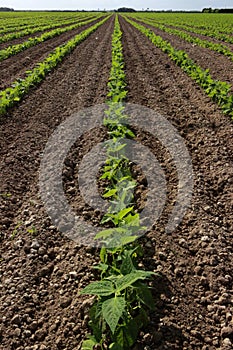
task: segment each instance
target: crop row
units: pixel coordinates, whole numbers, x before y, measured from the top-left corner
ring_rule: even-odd
[[[164,52],[186,73],[196,82],[200,85],[210,98],[220,106],[224,113],[229,115],[233,118],[233,95],[229,93],[231,89],[231,85],[225,82],[215,80],[210,76],[209,70],[205,70],[199,66],[189,57],[187,53],[181,50],[176,50],[169,42],[164,40],[159,36],[155,35],[153,31],[126,17],[126,20],[136,28],[150,39],[153,44],[154,44]]]
[[[78,17],[87,15],[87,13],[77,13],[43,12],[17,12],[13,13],[7,12],[0,12],[0,29],[1,29],[26,25],[30,25],[32,23],[42,23],[51,22],[55,21],[55,22],[59,21],[74,20]]]
[[[43,18],[38,17],[27,19],[29,20],[19,21],[19,22],[15,20],[11,23],[0,20],[0,34],[2,35],[8,33],[25,29],[29,29],[37,26],[48,25],[54,23],[70,23],[75,22],[78,18],[79,20],[81,16],[71,17],[53,17],[47,16],[49,17],[41,17]],[[87,15],[83,16],[81,17],[87,17]]]
[[[154,21],[147,20],[143,18],[139,20],[145,23],[151,25],[154,27],[158,28],[163,31],[170,34],[175,35],[190,43],[195,44],[201,47],[206,48],[224,55],[228,57],[233,61],[233,52],[226,46],[222,44],[212,42],[208,40],[203,40],[194,36],[191,35],[184,31],[177,29],[171,28],[162,24],[155,23]]]
[[[73,25],[61,28],[58,28],[51,31],[45,33],[38,37],[30,38],[26,41],[20,44],[14,45],[12,45],[6,48],[7,49],[0,50],[0,61],[6,59],[11,56],[15,55],[27,49],[45,41],[60,35],[64,33],[78,28],[84,25],[94,21],[96,18],[91,18],[91,19],[83,21],[84,22],[77,23]]]
[[[62,23],[64,22],[59,21],[51,24],[45,24],[47,25],[42,24],[41,26],[37,26],[32,28],[27,28],[21,31],[8,34],[4,35],[0,37],[0,43],[11,41],[11,40],[16,39],[42,31],[50,30],[51,29],[60,27],[63,25],[67,25],[74,24],[83,20],[82,16],[79,20],[79,18],[74,21],[74,19],[68,20],[69,21]],[[96,17],[100,17],[100,14],[99,16]]]
[[[9,108],[13,106],[17,103],[22,100],[25,95],[29,92],[31,88],[37,85],[44,80],[47,74],[52,70],[70,53],[74,50],[76,46],[87,38],[91,34],[110,17],[106,17],[96,24],[85,30],[70,40],[65,44],[58,47],[49,54],[46,59],[41,62],[37,63],[35,67],[32,71],[26,71],[26,79],[19,79],[12,84],[12,86],[0,92],[0,115],[5,114]]]
[[[124,113],[124,107],[123,102],[127,94],[124,69],[123,50],[121,41],[122,35],[119,22],[116,15],[114,31],[112,38],[112,66],[108,84],[109,90],[107,102],[110,108],[106,111],[106,117],[103,124],[107,126],[110,139],[107,143],[107,159],[100,179],[107,179],[109,184],[102,197],[110,200],[110,208],[102,220],[102,224],[109,223],[112,227],[99,232],[94,239],[100,239],[103,246],[100,252],[100,264],[94,267],[99,269],[101,274],[100,280],[91,283],[82,290],[81,294],[95,295],[96,299],[90,311],[90,326],[93,333],[82,344],[82,350],[92,350],[98,348],[102,350],[107,348],[113,350],[128,350],[135,344],[140,330],[148,321],[147,310],[153,308],[153,299],[148,286],[142,281],[150,277],[155,273],[139,270],[138,261],[143,252],[141,246],[136,242],[138,234],[141,229],[139,215],[135,211],[133,203],[136,182],[132,177],[129,161],[125,155],[125,136],[134,137],[133,133],[127,125],[127,117]]]
[[[233,43],[233,36],[231,35],[233,30],[232,23],[232,16],[231,18],[231,22],[226,22],[226,19],[231,17],[217,15],[218,17],[211,15],[211,17],[205,14],[198,15],[192,16],[188,14],[182,16],[183,20],[177,20],[177,15],[171,16],[168,14],[161,16],[155,14],[151,15],[145,14],[137,14],[132,16],[134,18],[139,20],[143,19],[152,21],[156,24],[158,24],[175,27],[179,30],[179,29],[183,29],[191,33],[199,34],[222,41],[230,43]],[[212,21],[214,16],[215,22],[208,26],[208,21]],[[198,19],[202,18],[203,22],[198,25]],[[219,23],[223,24],[216,25],[218,18],[220,18]],[[203,20],[206,18],[206,21]]]
[[[178,27],[186,26],[190,30],[200,29],[205,30],[211,32],[227,34],[232,34],[233,29],[232,16],[231,14],[207,14],[201,13],[203,14],[187,13],[146,13],[142,14],[135,14],[135,17],[140,16],[138,17],[143,17],[147,19],[152,19],[161,24],[165,24],[173,26]]]
[[[231,35],[217,31],[219,30],[213,29],[207,29],[197,28],[191,27],[187,25],[179,25],[179,28],[181,28],[188,31],[189,32],[197,34],[199,34],[212,38],[229,43],[233,44],[233,39],[232,35]]]
[[[72,18],[65,18],[61,20],[62,19],[56,18],[49,18],[46,20],[45,18],[41,19],[35,18],[34,21],[20,23],[20,24],[15,23],[10,25],[11,26],[6,26],[1,29],[0,30],[0,35],[9,34],[9,33],[18,32],[27,29],[31,29],[37,27],[45,26],[51,24],[58,23],[62,23],[63,25],[72,23],[76,23],[74,22],[82,19],[82,17],[74,17]],[[83,20],[84,19],[88,17],[87,16],[83,16]]]

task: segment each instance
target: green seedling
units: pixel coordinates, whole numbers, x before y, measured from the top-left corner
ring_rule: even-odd
[[[22,222],[19,222],[15,227],[11,235],[11,239],[14,240],[14,239],[19,233],[22,226]]]
[[[102,280],[92,283],[82,290],[80,294],[88,294],[96,296],[96,300],[90,312],[91,319],[90,324],[93,334],[89,340],[84,341],[82,349],[89,345],[93,346],[99,344],[103,350],[103,345],[107,342],[110,348],[126,350],[131,348],[137,340],[138,334],[141,328],[146,326],[148,322],[147,310],[154,310],[154,302],[149,288],[143,281],[151,277],[155,274],[152,272],[138,270],[137,263],[137,258],[140,253],[140,247],[128,245],[126,249],[122,246],[111,250],[106,249],[101,251],[102,262],[97,266],[101,272]]]
[[[10,198],[12,195],[9,193],[0,193],[0,196],[4,198]]]
[[[38,231],[35,226],[31,226],[31,227],[27,229],[27,232],[31,234],[33,236],[37,236],[38,232]]]

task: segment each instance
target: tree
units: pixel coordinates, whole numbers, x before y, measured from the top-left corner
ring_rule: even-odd
[[[137,11],[131,8],[121,7],[123,8],[120,8],[116,11],[119,12],[135,12]]]
[[[13,8],[1,7],[0,8],[0,12],[11,12],[15,10]]]
[[[212,8],[205,8],[201,11],[204,13],[212,13],[213,12]]]

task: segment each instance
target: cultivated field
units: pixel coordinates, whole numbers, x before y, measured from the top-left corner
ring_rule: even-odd
[[[183,139],[192,160],[194,186],[191,202],[181,223],[169,234],[165,229],[179,190],[179,176],[172,156],[159,139],[138,126],[133,128],[134,138],[154,154],[165,174],[167,197],[163,212],[159,219],[139,241],[144,251],[137,267],[143,270],[157,272],[149,283],[155,303],[155,310],[148,310],[149,323],[140,328],[133,345],[119,345],[120,334],[111,349],[158,350],[192,349],[199,350],[229,350],[233,348],[233,242],[233,124],[233,15],[215,14],[187,14],[143,13],[123,14],[58,12],[0,13],[0,236],[1,268],[0,311],[1,315],[0,338],[0,350],[31,350],[80,349],[90,330],[88,324],[90,307],[93,302],[93,297],[79,292],[90,283],[99,279],[99,273],[91,267],[99,261],[99,249],[78,244],[59,231],[47,213],[39,192],[39,169],[46,143],[58,126],[72,115],[86,108],[110,101],[131,103],[150,108],[167,119]],[[99,224],[104,213],[94,209],[86,203],[78,188],[77,165],[94,146],[108,138],[114,128],[110,122],[98,128],[91,126],[69,151],[63,167],[63,187],[69,202],[76,212],[93,225]],[[146,200],[147,183],[141,170],[134,171],[136,211]],[[110,330],[101,345],[96,345],[94,349],[109,349]],[[107,320],[107,326],[114,329],[112,321]],[[124,322],[123,316],[119,314],[119,322]],[[114,198],[117,189],[111,189]]]

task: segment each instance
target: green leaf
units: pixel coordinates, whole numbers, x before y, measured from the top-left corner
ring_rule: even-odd
[[[117,189],[112,189],[110,190],[103,195],[104,198],[108,198],[111,197],[117,193]]]
[[[129,323],[125,324],[118,330],[117,331],[114,338],[115,338],[118,346],[118,344],[120,345],[122,349],[128,349],[132,347],[130,346],[133,346],[137,338],[138,333],[138,329],[136,324],[134,322],[132,325],[131,321],[129,325]]]
[[[110,249],[111,247],[115,247],[117,250],[123,246],[131,243],[135,241],[139,238],[136,236],[125,236],[121,237],[118,235],[119,236],[114,236],[105,241],[107,248]]]
[[[134,269],[135,271],[135,268],[131,257],[131,253],[130,251],[126,251],[125,255],[127,256],[123,257],[123,261],[120,269],[121,273],[124,275],[130,274]]]
[[[117,228],[117,227],[115,228],[107,229],[99,232],[94,238],[94,239],[98,239],[102,238],[104,239],[115,234],[124,233],[126,232],[126,229],[122,228]]]
[[[114,297],[103,302],[102,307],[103,316],[105,320],[109,326],[113,334],[114,334],[115,331],[120,318],[122,315],[125,309],[126,303],[125,299],[122,297]]]
[[[106,262],[107,252],[105,247],[102,247],[100,251],[100,258],[102,263],[105,263]]]
[[[121,245],[125,245],[135,242],[138,238],[138,236],[126,236],[128,237],[123,237],[120,239]]]
[[[132,212],[133,208],[134,209],[133,205],[132,207],[126,208],[120,211],[117,216],[118,216],[118,219],[121,220],[129,213]]]
[[[128,343],[130,347],[133,346],[137,339],[138,335],[139,332],[141,328],[147,325],[148,321],[148,317],[146,313],[143,309],[140,309],[140,311],[138,315],[133,319],[129,321],[129,322],[124,329],[124,338]]]
[[[110,172],[106,172],[99,178],[102,179],[111,179],[112,175],[113,174],[109,171]]]
[[[153,272],[149,272],[145,271],[135,270],[135,271],[120,278],[116,281],[116,293],[117,293],[131,286],[137,281],[141,279],[143,280],[150,277],[154,274]]]
[[[135,284],[135,286],[139,300],[144,304],[151,310],[155,310],[155,306],[153,297],[150,290],[148,286],[139,281],[138,280]]]
[[[81,350],[93,350],[94,347],[97,343],[90,339],[89,340],[85,340],[82,344]]]
[[[106,223],[110,221],[114,221],[113,220],[114,215],[112,218],[112,214],[105,214],[102,219],[101,221],[101,225],[102,224]],[[104,231],[109,231],[110,230],[104,230],[102,231],[100,232],[99,233],[99,234],[97,234],[97,237],[95,235],[95,239],[98,239],[102,236],[98,236],[100,233],[104,232],[103,233],[105,236],[105,233],[108,237],[110,234],[111,233],[107,234],[109,233]]]
[[[125,343],[124,339],[125,341],[124,332],[125,324],[119,327],[118,328],[115,333],[113,339],[114,340],[116,345],[121,347],[123,349],[127,348],[125,347]]]
[[[100,342],[102,337],[103,325],[102,326],[100,320],[102,316],[102,304],[99,302],[93,305],[90,310],[90,318],[89,325],[91,328],[93,332],[94,338],[93,336],[88,336],[89,339],[91,339],[97,342]],[[93,339],[91,338],[93,337]]]
[[[103,271],[101,272],[106,272],[109,266],[109,265],[103,263],[99,263],[101,264],[95,265],[94,264],[93,269],[97,269]]]
[[[125,217],[125,224],[128,226],[134,226],[139,228],[140,227],[141,229],[140,224],[140,217],[138,213],[137,213],[133,215],[131,214],[127,215],[127,217]]]
[[[125,349],[121,346],[115,343],[112,343],[109,347],[110,350],[123,350]]]
[[[114,287],[111,281],[101,280],[103,281],[93,282],[91,283],[82,290],[81,289],[80,294],[89,294],[101,296],[108,296],[114,293],[115,291]]]

